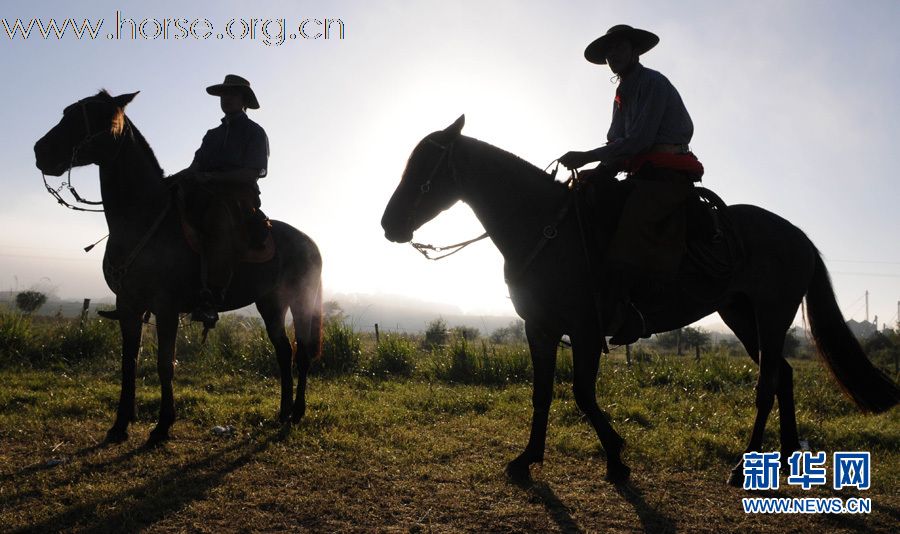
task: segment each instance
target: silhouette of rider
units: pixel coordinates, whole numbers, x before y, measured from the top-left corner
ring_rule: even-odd
[[[268,139],[262,127],[247,117],[246,109],[259,109],[258,100],[248,81],[240,76],[229,74],[222,83],[207,87],[207,93],[220,97],[220,106],[225,115],[221,120],[221,124],[207,132],[189,167],[177,174],[184,188],[186,208],[202,236],[201,269],[202,289],[197,307],[192,314],[192,320],[203,322],[206,327],[214,327],[223,304],[225,292],[232,278],[239,245],[236,238],[236,227],[244,222],[250,214],[258,214],[260,204],[257,180],[266,176],[269,152]]]
[[[258,234],[260,225],[267,226],[266,218],[259,209],[260,204],[257,180],[266,176],[269,152],[268,139],[263,128],[246,116],[246,109],[259,109],[258,100],[248,81],[240,76],[228,74],[222,83],[207,87],[207,93],[220,97],[220,107],[225,114],[219,126],[207,132],[189,167],[166,178],[167,183],[180,185],[190,219],[199,230],[202,238],[201,265],[201,290],[198,305],[192,313],[192,320],[201,321],[208,328],[214,327],[224,300],[224,294],[231,280],[237,256],[239,244],[236,238],[236,225],[249,221],[256,224]],[[97,314],[112,320],[120,320],[119,310],[100,310]]]
[[[703,173],[703,167],[687,146],[693,134],[693,123],[678,92],[664,75],[641,65],[638,58],[659,43],[659,38],[653,33],[626,25],[616,25],[589,45],[583,55],[593,64],[608,64],[618,80],[606,145],[587,151],[570,151],[559,158],[560,163],[571,170],[600,161],[599,167],[586,172],[598,176],[614,176],[621,171],[627,172],[627,179],[633,186],[625,202],[621,218],[606,254],[603,290],[606,304],[601,312],[606,331],[614,334],[610,342],[617,345],[632,343],[646,333],[643,317],[630,301],[630,290],[635,278],[642,275],[666,278],[675,276],[684,248],[684,217],[674,217]]]

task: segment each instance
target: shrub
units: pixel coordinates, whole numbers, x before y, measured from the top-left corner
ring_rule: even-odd
[[[31,327],[31,319],[21,314],[0,311],[0,364],[18,363],[29,359],[35,342]]]
[[[499,328],[493,331],[490,336],[491,343],[497,344],[514,343],[522,343],[526,341],[524,321],[518,320],[511,323],[506,327]]]
[[[377,346],[371,369],[376,376],[410,376],[415,368],[414,359],[416,352],[416,348],[413,342],[407,338],[397,334],[387,334]]]
[[[215,329],[211,330],[206,346],[198,353],[199,341],[193,342],[188,335],[180,340],[179,350],[186,349],[185,353],[178,353],[180,358],[186,360],[195,358],[199,361],[217,367],[225,367],[235,371],[247,371],[268,376],[278,376],[279,370],[274,351],[262,322],[259,318],[244,317],[236,315],[226,315],[220,319]]]
[[[27,290],[17,294],[16,299],[16,304],[19,309],[28,314],[32,313],[41,307],[47,301],[47,296],[39,291],[31,290]]]
[[[449,334],[446,322],[440,317],[429,323],[425,333],[424,343],[426,347],[432,349],[441,346],[446,345],[449,339]]]
[[[324,325],[322,355],[320,359],[313,362],[312,371],[328,374],[337,374],[353,372],[359,368],[361,353],[361,344],[358,334],[354,330],[352,326],[344,322],[330,321]]]
[[[466,326],[458,326],[450,329],[450,336],[462,338],[468,341],[473,341],[477,340],[480,336],[480,331],[478,328]]]
[[[121,346],[118,324],[113,321],[91,320],[82,322],[78,321],[71,321],[63,323],[59,326],[54,337],[55,341],[45,352],[44,357],[69,363],[76,363],[83,362],[101,357],[114,358],[118,356]]]
[[[532,374],[530,370],[530,354],[527,347],[521,345],[509,346],[489,346],[484,341],[479,345],[470,344],[464,338],[454,338],[445,350],[434,354],[436,379],[471,384],[499,385],[514,382],[518,383],[530,381]]]

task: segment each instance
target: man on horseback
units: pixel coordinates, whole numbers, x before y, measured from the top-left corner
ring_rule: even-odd
[[[632,343],[645,334],[642,316],[630,301],[630,289],[637,275],[674,278],[684,251],[685,227],[683,207],[693,188],[692,182],[700,180],[704,168],[688,148],[693,132],[692,121],[678,92],[665,76],[640,64],[639,57],[660,42],[656,34],[624,25],[616,25],[589,45],[583,54],[590,63],[608,65],[619,81],[615,96],[611,123],[605,145],[589,151],[571,151],[559,158],[560,163],[571,170],[593,162],[601,162],[597,168],[586,172],[589,178],[613,177],[623,170],[632,188],[625,202],[619,224],[606,252],[603,288],[607,303],[600,312],[607,332],[614,333],[611,343],[619,345]]]
[[[223,82],[206,88],[208,94],[220,97],[220,106],[225,115],[221,120],[221,124],[207,132],[189,167],[175,175],[184,189],[184,199],[191,222],[197,226],[202,236],[201,271],[202,290],[199,299],[199,304],[192,314],[192,320],[203,322],[206,327],[214,326],[233,272],[239,246],[237,235],[239,226],[248,221],[265,224],[265,219],[259,210],[260,202],[257,180],[266,176],[269,151],[267,135],[262,127],[247,117],[246,109],[259,109],[259,104],[248,80],[229,73]],[[251,234],[250,241],[257,240]]]

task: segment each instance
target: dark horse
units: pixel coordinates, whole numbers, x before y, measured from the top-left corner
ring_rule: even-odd
[[[200,259],[185,240],[177,210],[172,208],[172,194],[163,179],[163,172],[147,142],[123,111],[137,93],[112,96],[104,91],[65,107],[61,121],[35,144],[36,166],[45,174],[59,176],[73,167],[95,164],[99,166],[100,188],[109,234],[103,265],[105,280],[116,296],[122,340],[122,385],[116,420],[106,437],[111,443],[128,439],[128,424],[135,420],[135,376],[142,331],[142,315],[149,311],[156,316],[158,343],[157,364],[162,393],[159,421],[148,437],[151,443],[167,439],[176,415],[172,385],[179,313],[187,312],[195,305],[200,277]],[[321,346],[321,256],[314,242],[306,235],[283,222],[271,221],[277,252],[273,260],[257,264],[243,263],[238,266],[225,299],[226,309],[235,309],[255,302],[276,352],[281,378],[280,420],[298,422],[304,415],[307,374],[311,359],[318,356]],[[285,330],[286,310],[290,309],[293,316],[297,345],[293,348]],[[295,400],[293,396],[292,360],[295,356],[299,377]]]
[[[454,124],[423,139],[412,152],[401,181],[386,208],[382,221],[386,238],[397,243],[410,241],[415,230],[460,199],[471,207],[504,258],[507,283],[516,312],[524,319],[534,372],[533,415],[530,437],[524,451],[507,465],[507,474],[520,479],[528,477],[530,464],[543,460],[558,341],[564,333],[571,337],[574,363],[574,394],[577,404],[592,424],[607,454],[608,479],[618,483],[627,480],[630,470],[620,458],[624,443],[595,402],[595,385],[604,333],[599,328],[585,252],[573,209],[560,218],[561,206],[568,202],[569,189],[539,169],[512,155],[478,140],[460,135],[465,119],[461,116]],[[673,284],[644,316],[649,333],[673,330],[717,311],[761,368],[755,393],[757,413],[747,451],[760,450],[765,425],[777,394],[783,459],[800,448],[794,409],[792,370],[782,353],[786,333],[805,295],[811,329],[819,352],[842,388],[863,411],[883,412],[898,402],[897,386],[872,366],[842,319],[824,263],[817,250],[803,232],[775,214],[750,205],[729,206],[726,210],[745,248],[747,258],[713,302],[700,301]],[[743,482],[742,463],[737,464],[729,481],[734,485]]]

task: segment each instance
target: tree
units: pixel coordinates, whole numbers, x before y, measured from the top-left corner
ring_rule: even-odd
[[[478,339],[480,336],[480,331],[478,328],[467,326],[458,326],[451,329],[452,335],[458,337],[462,338],[468,341],[472,341]]]
[[[682,329],[682,340],[685,344],[694,348],[702,348],[708,346],[710,343],[710,334],[701,328],[686,327]]]
[[[323,310],[324,322],[329,323],[343,323],[345,318],[344,312],[338,301],[330,300],[323,303]]]
[[[793,326],[786,334],[783,349],[783,357],[795,357],[799,355],[799,350],[801,342],[798,334],[799,328]]]
[[[37,310],[46,302],[47,298],[45,294],[38,291],[30,290],[17,293],[16,300],[16,304],[18,308],[26,314],[30,314]]]
[[[682,329],[681,338],[683,343],[694,348],[697,360],[699,359],[700,353],[700,349],[706,347],[710,344],[710,334],[700,328],[686,327]]]
[[[490,335],[490,339],[491,343],[498,344],[522,342],[526,340],[524,321],[520,320],[515,320],[517,321],[510,322],[508,326],[495,329]]]
[[[682,340],[683,332],[684,328],[680,328],[667,332],[658,334],[656,339],[658,346],[662,349],[670,350],[675,349],[678,355],[682,355],[683,338]]]

